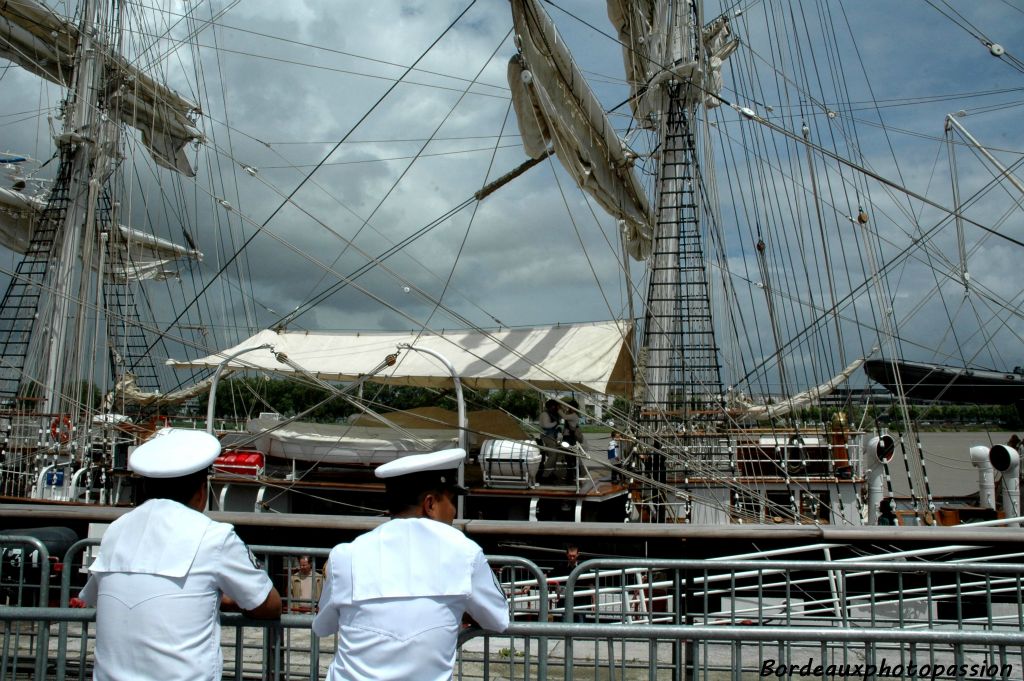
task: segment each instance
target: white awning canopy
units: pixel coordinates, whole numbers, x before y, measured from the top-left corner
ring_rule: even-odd
[[[284,353],[290,361],[323,380],[354,381],[377,367],[390,354],[399,352],[398,362],[372,379],[387,384],[443,388],[452,386],[451,374],[437,359],[427,354],[398,348],[401,343],[437,352],[450,361],[464,385],[479,389],[522,389],[532,387],[545,390],[573,390],[590,393],[627,395],[631,389],[632,365],[629,352],[631,325],[624,322],[596,323],[488,331],[446,331],[429,336],[414,332],[382,333],[347,333],[299,332],[264,330],[232,348],[192,361],[168,361],[168,365],[178,368],[216,367],[227,357],[244,349],[270,345],[274,350],[254,350],[232,360],[226,366],[238,369],[257,369],[282,373],[296,373],[290,366],[277,360],[276,353]]]

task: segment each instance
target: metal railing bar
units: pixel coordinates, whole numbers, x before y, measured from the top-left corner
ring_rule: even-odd
[[[23,546],[19,574],[23,577],[26,566],[32,553],[38,552],[38,561],[40,569],[39,586],[39,602],[49,604],[50,574],[50,554],[44,543],[35,537],[7,534],[0,534],[0,546],[6,546],[11,544]],[[40,625],[37,629],[36,647],[35,678],[44,679],[46,661],[48,654],[49,628]],[[21,590],[24,586],[24,579],[19,579],[19,602],[21,598]]]
[[[460,644],[480,637],[482,645],[460,648],[459,663],[467,674],[517,679],[548,678],[550,640],[565,642],[559,662],[567,681],[575,675],[615,679],[633,678],[632,670],[647,668],[649,678],[744,678],[760,664],[758,656],[773,655],[779,665],[806,659],[807,654],[856,663],[888,656],[939,664],[1002,660],[1003,679],[1009,663],[1024,663],[1024,565],[967,558],[937,564],[923,560],[770,560],[606,558],[586,560],[568,575],[548,578],[537,564],[519,556],[490,555],[490,565],[500,572],[514,617],[537,617],[537,622],[515,620],[503,635],[468,629],[459,638]],[[38,606],[0,606],[0,622],[6,622],[0,681],[16,669],[42,678],[57,649],[57,679],[69,678],[69,630],[81,633],[77,677],[84,678],[93,658],[89,629],[96,610],[49,606],[49,560],[44,547],[10,535],[6,543],[22,545],[25,556],[38,551],[44,585]],[[248,678],[259,663],[269,679],[319,678],[320,641],[309,632],[314,615],[292,611],[277,622],[251,620],[239,613],[222,614],[222,626],[235,628],[234,656],[229,633],[225,632],[224,648],[235,669],[225,668],[225,677]],[[88,547],[98,543],[97,538],[77,541],[65,554],[59,603],[66,607]],[[277,574],[278,557],[310,555],[320,568],[330,549],[255,545],[250,548]],[[557,594],[549,586],[564,584],[565,607],[551,607]],[[23,564],[14,588],[33,591]],[[27,644],[9,636],[34,621]],[[58,625],[59,637],[52,648],[46,638],[51,623]],[[562,622],[547,622],[551,613],[560,614]],[[309,649],[308,670],[302,658]],[[583,613],[588,621],[573,621]]]

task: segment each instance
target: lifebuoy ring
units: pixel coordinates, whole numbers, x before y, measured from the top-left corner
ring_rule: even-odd
[[[68,443],[71,437],[72,427],[71,421],[69,415],[61,415],[53,418],[50,425],[49,431],[53,440],[63,444]]]
[[[787,470],[790,475],[798,475],[806,472],[807,454],[804,449],[805,443],[803,438],[798,434],[791,437],[788,442],[786,456]]]

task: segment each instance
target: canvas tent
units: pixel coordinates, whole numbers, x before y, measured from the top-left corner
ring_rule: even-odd
[[[452,386],[450,371],[430,355],[399,348],[404,344],[435,351],[451,362],[463,385],[477,389],[534,389],[626,395],[631,391],[632,367],[630,348],[632,329],[628,323],[618,321],[485,331],[471,330],[424,332],[338,333],[264,330],[237,345],[215,354],[189,361],[168,361],[169,365],[179,368],[215,367],[237,352],[267,344],[272,348],[248,352],[228,362],[226,367],[292,373],[296,370],[276,359],[279,352],[304,370],[324,380],[355,381],[381,363],[388,354],[399,352],[398,362],[372,379],[389,384],[441,388]]]

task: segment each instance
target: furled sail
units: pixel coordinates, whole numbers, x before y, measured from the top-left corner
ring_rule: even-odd
[[[114,279],[120,281],[162,280],[177,277],[177,271],[169,267],[174,261],[183,258],[188,258],[198,262],[202,260],[203,255],[200,251],[184,247],[169,241],[119,224],[118,236],[112,243],[116,254],[113,262],[107,261],[105,268]]]
[[[195,174],[184,152],[185,144],[202,139],[202,135],[194,126],[190,115],[199,111],[198,107],[144,73],[119,55],[104,49],[107,72],[105,97],[109,112],[119,120],[140,130],[144,144],[158,164],[191,177]],[[0,55],[33,73],[62,86],[69,87],[79,36],[78,28],[36,0],[0,0]]]
[[[724,62],[735,50],[739,44],[738,39],[729,39],[730,34],[728,17],[722,16],[707,26],[703,31],[702,40],[705,50],[708,65],[706,70],[704,90],[704,102],[706,107],[711,108],[717,107],[722,103],[718,96],[724,85],[722,73],[722,66]]]
[[[728,18],[723,15],[702,29],[703,63],[677,59],[677,55],[685,52],[682,46],[689,42],[683,34],[685,23],[675,27],[669,17],[669,3],[662,0],[607,0],[607,9],[610,22],[616,29],[622,47],[627,80],[631,93],[630,104],[634,117],[642,127],[657,129],[656,115],[659,110],[660,86],[669,81],[690,83],[685,95],[692,104],[701,101],[710,108],[720,105],[719,95],[723,86],[722,63],[738,47],[738,41],[730,38]],[[664,26],[673,26],[673,30],[665,31]]]
[[[627,151],[558,34],[551,20],[536,0],[511,0],[512,12],[520,50],[509,63],[508,77],[524,148],[532,158],[541,158],[551,144],[559,160],[581,188],[588,192],[607,212],[619,220],[627,250],[635,259],[646,259],[651,252],[652,230],[650,212],[645,194],[633,171],[633,159]]]
[[[105,263],[105,270],[117,281],[161,280],[172,277],[176,273],[168,267],[177,259],[188,258],[198,261],[202,260],[202,252],[186,248],[169,241],[119,224],[119,231],[111,237],[111,255]],[[46,203],[37,197],[0,187],[0,245],[20,254],[27,253],[37,221]]]
[[[41,212],[44,205],[42,201],[35,197],[15,191],[0,187],[0,245],[23,255],[28,249],[29,244],[37,219]]]
[[[607,0],[607,10],[610,22],[616,28],[622,49],[627,81],[630,87],[630,105],[635,119],[644,127],[654,129],[654,123],[647,100],[642,97],[655,66],[662,63],[660,52],[661,44],[656,40],[652,40],[655,36],[652,29],[655,11],[655,0]]]
[[[104,398],[104,410],[112,411],[119,400],[144,406],[166,406],[180,404],[188,400],[208,393],[213,383],[213,375],[207,378],[183,389],[166,393],[154,392],[144,392],[138,386],[135,374],[127,372],[117,380],[114,387]],[[222,380],[234,373],[233,369],[227,369],[220,374]]]
[[[734,417],[741,421],[761,421],[780,417],[816,403],[847,381],[852,374],[863,365],[868,357],[862,357],[849,364],[845,369],[827,382],[779,402],[768,405],[755,405],[738,398],[733,398],[729,407]]]

